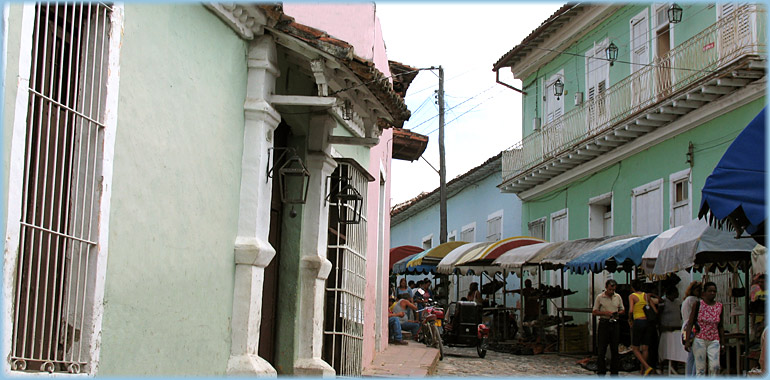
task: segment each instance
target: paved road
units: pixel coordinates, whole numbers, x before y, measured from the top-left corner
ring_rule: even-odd
[[[445,356],[438,366],[436,376],[489,376],[493,377],[508,376],[564,376],[589,375],[596,376],[593,372],[584,369],[575,363],[578,359],[572,357],[560,356],[553,354],[529,355],[513,355],[509,353],[504,353],[489,351],[484,359],[479,358],[475,348],[445,347]]]

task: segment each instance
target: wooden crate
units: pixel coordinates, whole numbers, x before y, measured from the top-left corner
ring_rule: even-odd
[[[589,352],[589,333],[587,323],[574,326],[564,326],[560,332],[560,337],[559,352]]]

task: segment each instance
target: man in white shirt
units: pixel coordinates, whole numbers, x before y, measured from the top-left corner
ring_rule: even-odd
[[[617,283],[614,279],[608,279],[605,285],[605,291],[599,294],[596,299],[592,311],[592,315],[599,316],[598,334],[598,367],[597,374],[601,376],[606,374],[606,355],[607,345],[610,345],[610,375],[618,375],[619,367],[619,357],[618,348],[620,337],[619,324],[617,320],[618,316],[625,313],[624,306],[621,297],[615,291]]]

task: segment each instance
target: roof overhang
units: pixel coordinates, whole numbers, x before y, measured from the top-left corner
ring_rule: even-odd
[[[403,128],[393,128],[393,140],[392,157],[396,159],[413,161],[418,159],[424,152],[428,143],[428,136],[419,134]]]

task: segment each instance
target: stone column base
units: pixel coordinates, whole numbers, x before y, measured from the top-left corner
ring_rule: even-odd
[[[257,355],[248,355],[231,356],[228,361],[226,374],[230,376],[250,376],[273,377],[277,377],[277,373],[270,363]]]
[[[332,377],[336,376],[335,370],[326,362],[319,358],[307,358],[303,359],[299,359],[295,362],[294,369],[294,376],[315,376]]]

